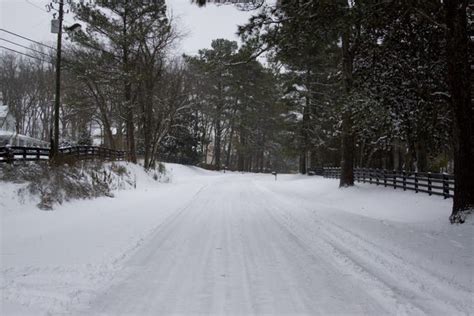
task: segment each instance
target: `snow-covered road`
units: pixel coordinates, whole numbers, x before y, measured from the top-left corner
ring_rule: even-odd
[[[188,190],[182,194],[169,194],[168,199],[180,199],[179,203],[169,203],[163,195],[150,196],[146,207],[160,209],[163,203],[168,203],[167,215],[155,220],[139,246],[128,254],[105,285],[97,288],[88,298],[66,308],[74,314],[91,315],[235,314],[284,314],[339,315],[368,314],[375,315],[398,314],[460,315],[473,313],[473,265],[474,257],[472,224],[459,229],[444,222],[439,209],[419,210],[422,215],[424,211],[433,212],[428,224],[415,220],[421,217],[408,213],[418,208],[447,202],[440,199],[381,188],[361,186],[358,192],[337,190],[337,181],[288,175],[273,181],[271,175],[229,174],[197,177],[177,184],[174,190],[181,188]],[[392,200],[404,194],[409,198],[394,205]],[[371,217],[386,202],[386,210]],[[391,208],[395,213],[398,207],[400,213],[390,216]]]
[[[221,177],[201,188],[194,198],[159,227],[147,243],[126,263],[127,269],[118,282],[94,300],[85,314],[93,313],[139,315],[178,314],[323,314],[432,314],[454,315],[468,310],[471,297],[468,289],[429,269],[429,261],[415,263],[394,253],[383,245],[375,243],[319,214],[317,204],[308,209],[294,204],[295,198],[274,193],[254,177],[231,176]]]

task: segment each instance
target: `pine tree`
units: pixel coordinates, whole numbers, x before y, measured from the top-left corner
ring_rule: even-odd
[[[136,147],[135,132],[136,126],[137,78],[141,78],[140,70],[145,69],[139,67],[141,61],[151,56],[143,54],[148,53],[154,54],[151,62],[155,63],[156,49],[163,49],[160,45],[155,46],[154,38],[162,39],[164,33],[170,30],[166,14],[166,7],[164,1],[152,1],[140,4],[133,1],[102,1],[94,2],[77,3],[74,8],[76,18],[87,26],[86,32],[74,36],[76,43],[85,49],[92,49],[110,57],[113,62],[108,66],[113,66],[117,77],[122,83],[122,104],[124,111],[127,145],[130,160],[136,163]]]
[[[447,48],[448,72],[447,79],[451,96],[451,104],[454,115],[454,139],[455,141],[454,152],[455,188],[452,214],[450,217],[451,223],[463,223],[466,211],[474,209],[474,113],[472,108],[469,55],[468,50],[467,13],[468,0],[445,0],[444,4],[446,15],[446,24],[447,28],[446,32]]]

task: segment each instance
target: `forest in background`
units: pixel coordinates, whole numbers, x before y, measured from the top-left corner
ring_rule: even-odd
[[[145,169],[153,168],[159,160],[201,165],[208,168],[258,172],[279,171],[298,171],[303,174],[315,167],[342,166],[341,186],[354,184],[350,171],[355,167],[369,167],[413,171],[455,172],[466,177],[456,182],[465,194],[455,200],[455,211],[473,206],[473,154],[473,124],[469,64],[473,62],[472,49],[473,12],[466,1],[328,1],[278,1],[276,5],[253,1],[255,13],[248,23],[239,27],[242,44],[223,39],[214,40],[211,48],[200,50],[196,56],[176,56],[173,49],[181,36],[178,25],[167,15],[165,1],[154,1],[144,4],[114,2],[72,3],[71,12],[83,26],[82,31],[70,34],[63,53],[63,85],[60,118],[62,143],[91,144],[96,133],[100,131],[103,146],[128,151],[130,162],[143,158]],[[0,64],[0,81],[4,102],[15,117],[16,132],[49,141],[51,137],[52,103],[54,96],[54,50],[37,44],[31,58],[2,52]],[[470,103],[461,110],[454,105],[456,97]],[[460,148],[465,151],[471,154],[459,156]]]

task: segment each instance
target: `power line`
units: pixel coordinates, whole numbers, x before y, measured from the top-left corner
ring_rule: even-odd
[[[17,46],[30,50],[43,55],[49,57],[49,55],[45,53],[29,47],[25,46],[9,40],[2,38],[0,38],[0,40],[4,41]]]
[[[46,10],[38,6],[33,3],[32,4],[29,0],[25,0],[26,2],[27,3],[36,8],[46,13],[48,13]]]
[[[24,53],[20,52],[4,46],[0,45],[0,48],[2,48],[13,52],[18,54],[23,55],[30,58],[35,59],[40,61],[45,62],[45,60],[43,60],[37,57]]]
[[[18,34],[4,29],[2,28],[0,28],[0,31],[6,32],[7,33],[21,38],[37,44],[51,49],[56,50],[56,48],[49,46],[45,44],[31,39]]]

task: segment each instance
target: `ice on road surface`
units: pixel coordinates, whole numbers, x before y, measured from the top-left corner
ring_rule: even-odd
[[[339,190],[336,180],[290,175],[279,176],[277,181],[270,175],[209,172],[177,165],[167,165],[175,173],[172,183],[119,194],[118,198],[77,202],[49,214],[35,210],[2,213],[2,314],[68,313],[78,315],[133,315],[196,314],[237,315],[273,314],[348,315],[358,314],[379,315],[464,315],[473,313],[473,271],[474,256],[472,223],[456,226],[448,224],[450,200],[370,185]]]

